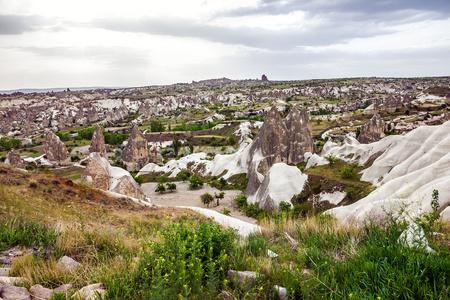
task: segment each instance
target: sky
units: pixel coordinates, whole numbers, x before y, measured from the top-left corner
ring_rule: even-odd
[[[255,79],[265,73],[270,80],[295,80],[321,78],[364,77],[413,77],[450,75],[450,0],[444,0],[187,0],[63,0],[0,0],[0,90],[25,88],[82,87],[98,86],[113,87],[143,86],[195,81],[214,78]]]

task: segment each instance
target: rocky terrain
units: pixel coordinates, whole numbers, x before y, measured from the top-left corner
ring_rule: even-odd
[[[256,203],[263,209],[276,210],[282,201],[293,205],[291,198],[305,192],[304,185],[314,179],[292,165],[309,167],[326,163],[325,156],[332,154],[349,163],[355,162],[348,157],[365,157],[365,161],[358,160],[361,166],[373,162],[387,148],[376,145],[393,139],[389,135],[402,135],[427,125],[434,126],[445,123],[450,116],[446,106],[450,100],[449,77],[400,79],[378,78],[365,78],[279,82],[269,80],[264,75],[261,80],[232,81],[226,78],[181,84],[112,90],[102,90],[32,94],[15,93],[0,96],[0,125],[6,150],[11,148],[6,145],[15,141],[23,145],[21,149],[5,153],[5,162],[21,168],[52,167],[78,174],[80,179],[102,189],[120,193],[141,200],[146,198],[132,176],[156,177],[165,174],[174,179],[184,170],[198,174],[205,178],[213,176],[228,180],[243,173],[249,179],[244,191],[249,203]],[[346,196],[345,185],[322,190],[310,196],[308,201],[317,202],[326,201],[338,206]],[[339,151],[333,144],[341,144]],[[360,180],[367,180],[364,174]]]
[[[110,90],[0,95],[0,158],[7,166],[0,164],[0,190],[2,213],[24,215],[41,220],[51,219],[60,232],[72,230],[70,226],[78,226],[74,242],[63,234],[51,245],[53,264],[44,268],[55,269],[63,253],[70,253],[87,263],[116,264],[145,277],[147,264],[133,270],[138,262],[129,253],[153,263],[153,252],[160,248],[138,243],[153,238],[152,245],[174,234],[179,223],[187,219],[210,218],[223,226],[235,229],[232,234],[246,239],[239,253],[244,257],[255,256],[270,284],[259,287],[255,298],[298,297],[298,287],[287,288],[299,278],[309,278],[310,268],[319,276],[321,267],[311,257],[319,254],[299,250],[315,248],[298,228],[324,236],[324,231],[337,230],[332,236],[338,236],[344,228],[355,228],[343,235],[352,236],[345,249],[359,249],[348,251],[334,250],[320,261],[339,261],[353,260],[363,243],[358,227],[345,227],[374,220],[381,224],[387,220],[399,220],[396,239],[401,247],[418,248],[433,254],[438,244],[427,245],[438,220],[445,222],[450,219],[449,177],[450,123],[450,78],[363,78],[278,82],[269,80],[265,75],[259,80],[230,80],[226,78],[181,84]],[[61,285],[42,279],[36,280],[24,271],[33,266],[26,258],[17,258],[25,267],[11,270],[27,278],[26,288],[16,288],[0,278],[0,296],[5,299],[17,297],[49,299]],[[221,297],[235,299],[226,289],[241,293],[248,279],[256,284],[257,272],[227,270],[227,280],[222,270],[230,265],[224,265],[217,272],[223,281]],[[256,240],[261,234],[287,240],[275,253]],[[121,288],[117,288],[103,275],[103,283],[95,287],[99,293],[121,298]],[[97,278],[78,278],[57,274],[52,275],[76,283],[79,293]],[[278,286],[279,275],[273,276],[272,263],[295,276],[281,280],[286,287]],[[309,260],[294,268],[288,253],[298,253]],[[117,241],[124,237],[123,227],[127,227],[129,239],[119,247]],[[233,266],[254,268],[233,257]],[[32,213],[18,204],[24,201],[33,206]],[[159,230],[166,226],[174,231],[161,235]],[[14,228],[15,221],[8,220],[3,226]],[[219,233],[196,228],[195,238],[200,232]],[[105,233],[99,233],[103,223],[108,224]],[[86,216],[93,230],[86,230]],[[85,259],[81,253],[94,249]],[[50,204],[56,208],[45,216]],[[373,236],[376,246],[380,241],[379,236]],[[189,235],[177,241],[181,246]],[[159,253],[171,260],[169,252]],[[232,289],[225,283],[235,280]],[[158,266],[165,262],[157,256]],[[78,248],[78,242],[90,245]]]

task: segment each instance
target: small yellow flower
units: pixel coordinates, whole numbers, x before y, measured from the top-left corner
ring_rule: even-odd
[[[350,292],[349,297],[352,297],[354,295],[351,293]]]
[[[377,297],[378,300],[381,300],[381,297]]]

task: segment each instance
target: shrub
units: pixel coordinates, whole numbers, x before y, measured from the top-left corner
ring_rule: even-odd
[[[284,212],[289,213],[291,210],[291,204],[287,202],[283,201],[281,201],[279,205],[279,210],[280,212]]]
[[[231,211],[225,207],[224,206],[220,212],[221,213],[225,215],[229,216],[231,215]]]
[[[328,155],[324,157],[329,163],[330,167],[337,159],[337,157],[332,153],[328,154]]]
[[[167,183],[167,190],[171,192],[172,192],[176,191],[177,187],[175,183]]]
[[[167,190],[166,189],[164,185],[165,184],[159,183],[158,182],[157,189],[156,187],[155,192],[162,193],[163,193]]]
[[[233,136],[229,136],[227,141],[229,145],[234,145],[236,142],[235,138]]]
[[[73,156],[71,156],[71,161],[73,162],[80,161],[80,157],[77,155]]]
[[[208,193],[204,193],[206,194],[202,194],[200,198],[201,198],[202,203],[206,205],[208,208],[211,201],[212,203],[214,199],[212,195]]]
[[[195,175],[191,177],[189,181],[190,185],[189,184],[189,189],[197,189],[203,186],[204,182],[198,175]]]
[[[345,166],[340,169],[340,176],[345,179],[351,179],[355,177],[355,173],[353,168],[346,166]]]

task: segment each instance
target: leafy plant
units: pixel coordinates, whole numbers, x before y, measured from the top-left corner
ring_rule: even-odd
[[[176,191],[177,187],[175,183],[167,183],[166,186],[167,186],[167,190],[171,192],[172,192]]]
[[[350,179],[354,178],[356,174],[355,173],[353,168],[347,166],[343,166],[340,170],[340,176],[345,179]]]
[[[208,208],[211,201],[212,203],[214,199],[212,195],[208,193],[205,193],[200,196],[202,203],[206,205]]]
[[[330,167],[337,159],[337,157],[332,153],[328,154],[328,155],[324,157],[329,163]]]
[[[203,186],[204,185],[204,181],[197,175],[193,175],[189,180],[190,186],[189,184],[189,189],[197,189]]]
[[[163,194],[161,193],[163,193],[167,190],[166,189],[163,183],[158,183],[157,188],[156,187],[155,192]]]

